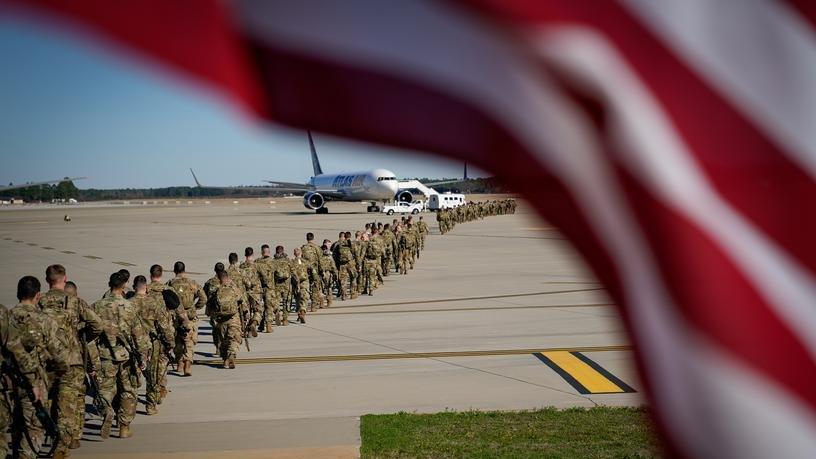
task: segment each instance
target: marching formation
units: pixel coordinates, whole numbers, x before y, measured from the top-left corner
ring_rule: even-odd
[[[504,199],[506,200],[482,202],[468,202],[467,204],[450,209],[442,209],[437,212],[436,218],[441,234],[445,234],[454,228],[457,223],[463,223],[473,221],[477,219],[482,219],[487,216],[510,214],[514,214],[516,209],[516,201],[513,199]]]
[[[0,342],[3,356],[2,369],[3,398],[0,402],[0,428],[4,434],[11,427],[11,443],[0,440],[0,457],[33,458],[45,453],[50,457],[67,457],[71,449],[79,448],[86,416],[85,395],[91,396],[93,409],[101,419],[100,437],[107,439],[115,424],[119,438],[129,438],[138,403],[137,390],[145,384],[145,414],[154,416],[167,394],[167,373],[172,364],[180,376],[192,376],[193,357],[198,337],[198,312],[203,309],[212,327],[213,343],[226,369],[234,369],[241,343],[250,351],[249,338],[289,324],[290,313],[297,315],[296,321],[305,325],[307,313],[331,306],[334,300],[354,299],[363,294],[372,295],[387,276],[411,271],[424,248],[428,227],[423,218],[404,217],[388,223],[368,223],[359,232],[339,232],[336,242],[325,238],[319,246],[312,233],[307,233],[305,244],[293,249],[291,258],[280,245],[271,254],[270,245],[263,244],[257,260],[252,247],[245,248],[242,263],[236,253],[228,254],[228,263],[216,262],[213,276],[202,286],[187,276],[184,262],[174,262],[172,279],[164,282],[164,269],[158,264],[149,267],[149,279],[139,274],[130,283],[130,273],[123,269],[109,275],[107,292],[91,305],[84,301],[62,265],[49,265],[44,275],[49,289],[44,293],[38,278],[26,275],[17,282],[18,304],[13,308],[0,307]],[[464,205],[440,221],[461,221],[514,211],[515,205],[504,201]]]

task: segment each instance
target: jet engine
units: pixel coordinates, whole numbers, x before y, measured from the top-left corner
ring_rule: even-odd
[[[409,191],[405,190],[396,194],[395,199],[396,201],[401,202],[407,202],[409,203],[413,201],[413,195]]]
[[[322,209],[324,207],[325,201],[324,197],[320,194],[315,192],[309,192],[304,195],[303,202],[304,205],[307,209],[316,210]]]

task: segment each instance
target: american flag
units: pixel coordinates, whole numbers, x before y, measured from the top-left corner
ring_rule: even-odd
[[[226,97],[252,117],[354,138],[432,152],[471,162],[511,183],[574,243],[620,307],[662,436],[674,455],[700,457],[816,457],[816,185],[816,2],[805,0],[402,0],[218,1],[0,0],[4,14],[40,22],[170,71]]]

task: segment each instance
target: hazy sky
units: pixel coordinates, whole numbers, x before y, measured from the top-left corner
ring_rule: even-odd
[[[156,187],[194,184],[187,168],[192,167],[204,185],[261,185],[264,178],[300,182],[307,180],[312,172],[305,132],[255,124],[215,97],[164,73],[64,34],[48,31],[33,23],[26,23],[0,16],[0,116],[0,184],[54,179],[65,176],[89,176],[88,180],[75,183],[81,188]],[[408,155],[402,151],[341,140],[317,134],[315,140],[324,172],[382,167],[392,170],[399,177],[460,177],[463,164],[424,155]],[[471,176],[485,175],[474,168],[468,171]]]

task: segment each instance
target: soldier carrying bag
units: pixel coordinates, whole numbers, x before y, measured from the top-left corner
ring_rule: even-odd
[[[222,322],[231,318],[238,313],[238,298],[227,288],[220,288],[210,297],[213,302],[212,306],[213,316],[215,320]]]

